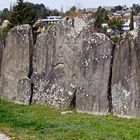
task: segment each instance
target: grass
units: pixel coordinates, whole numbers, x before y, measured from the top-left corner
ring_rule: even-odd
[[[5,133],[11,136],[13,140],[140,140],[140,119],[124,119],[111,116],[92,116],[94,115],[76,113],[76,112],[72,114],[62,116],[61,113],[62,110],[52,108],[47,106],[37,105],[27,106],[10,103],[3,100],[0,100],[0,131]]]

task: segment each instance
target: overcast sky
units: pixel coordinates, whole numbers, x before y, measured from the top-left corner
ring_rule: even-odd
[[[78,6],[76,7],[85,8],[89,8],[101,6],[105,6],[120,5],[126,5],[130,6],[134,3],[140,4],[140,0],[28,0],[30,2],[37,3],[42,3],[46,6],[52,8],[50,9],[55,9],[55,8],[59,9],[63,6],[64,9],[67,9],[74,5]],[[16,0],[0,0],[1,1],[0,4],[0,10],[6,7],[9,8],[11,2],[16,2]],[[26,1],[28,1],[26,0],[24,0]]]

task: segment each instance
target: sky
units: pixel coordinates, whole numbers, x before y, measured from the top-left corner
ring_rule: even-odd
[[[131,6],[133,3],[140,4],[140,0],[23,0],[26,1],[34,3],[43,3],[46,7],[50,7],[52,9],[56,9],[60,10],[63,5],[64,10],[68,9],[72,6],[75,5],[79,8],[95,8],[99,6],[109,6],[120,5],[124,5]],[[13,3],[17,1],[15,0],[0,0],[1,1],[0,4],[0,10],[2,10],[4,8],[9,8],[10,6],[11,1]]]

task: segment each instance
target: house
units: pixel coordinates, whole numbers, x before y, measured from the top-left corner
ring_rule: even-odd
[[[124,12],[122,11],[118,11],[112,14],[114,15],[112,16],[117,17],[123,17],[124,16]]]
[[[107,29],[107,33],[111,35],[109,36],[116,36],[120,37],[121,32],[118,30],[117,30],[115,26],[114,27]]]
[[[108,11],[112,11],[110,10],[115,9],[115,6],[104,6],[102,7]]]
[[[125,31],[129,31],[130,29],[130,20],[128,20],[124,22],[123,25],[122,30]]]
[[[86,11],[88,13],[92,13],[93,11],[93,13],[97,11],[99,9],[97,8],[87,8]]]
[[[45,19],[40,19],[36,22],[40,22],[47,25],[48,24],[54,24],[61,20],[62,18],[62,16],[49,16]]]
[[[47,18],[43,19],[38,19],[34,25],[33,26],[34,28],[38,28],[37,32],[42,32],[47,29],[50,25],[55,24],[61,20],[62,18],[62,16],[48,16]]]

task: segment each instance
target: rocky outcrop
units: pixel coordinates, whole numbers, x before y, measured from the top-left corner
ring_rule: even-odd
[[[19,96],[17,90],[18,81],[23,77],[27,77],[29,75],[30,71],[30,57],[32,52],[33,46],[32,28],[28,25],[21,25],[23,26],[18,26],[13,28],[8,34],[6,41],[5,47],[3,51],[3,54],[1,67],[1,71],[0,96],[3,98],[5,98],[12,101],[20,101]]]
[[[131,117],[140,116],[140,32],[136,31],[136,36],[135,38],[131,32],[131,34],[127,34],[121,43],[117,46],[116,47],[114,53],[113,71],[112,80],[112,95],[113,109],[113,113],[116,115]]]

